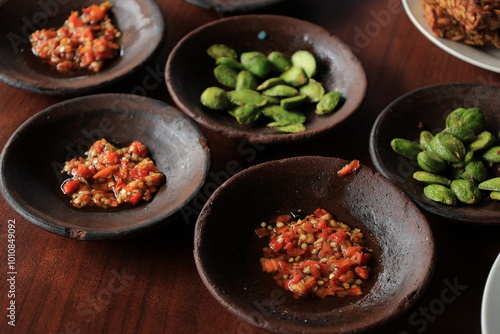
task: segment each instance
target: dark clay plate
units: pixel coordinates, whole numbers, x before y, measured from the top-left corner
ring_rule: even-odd
[[[113,21],[123,34],[119,41],[121,48],[119,57],[111,61],[98,73],[83,72],[72,74],[62,74],[52,69],[31,53],[31,46],[29,42],[29,35],[37,29],[59,28],[71,12],[100,2],[89,0],[67,1],[62,2],[54,1],[39,1],[22,0],[18,1],[7,1],[0,9],[0,60],[0,80],[14,87],[38,93],[58,95],[77,95],[97,90],[118,82],[125,77],[138,71],[160,48],[166,35],[166,26],[163,15],[157,4],[152,0],[135,0],[113,1],[111,12]]]
[[[337,171],[349,162],[335,158],[306,156],[273,161],[251,167],[235,175],[215,191],[199,215],[195,230],[195,259],[199,274],[207,288],[222,305],[246,322],[271,332],[282,333],[352,333],[375,328],[387,322],[408,309],[424,291],[432,275],[435,258],[434,240],[427,221],[417,207],[407,196],[384,177],[364,165],[354,174],[338,176]],[[373,263],[374,275],[364,288],[365,294],[359,297],[294,299],[292,295],[278,287],[271,276],[262,272],[259,261],[265,241],[258,238],[254,231],[262,221],[270,221],[279,215],[300,211],[305,215],[311,213],[318,208],[322,208],[330,212],[338,220],[362,230],[375,255]]]
[[[436,215],[452,220],[484,224],[500,224],[500,202],[486,199],[478,205],[465,205],[449,206],[432,201],[423,194],[424,184],[413,179],[412,174],[421,168],[415,162],[394,153],[389,143],[395,137],[418,140],[422,128],[435,133],[444,129],[445,119],[450,112],[459,107],[477,107],[481,108],[486,118],[486,129],[497,135],[500,128],[500,88],[478,84],[466,83],[447,83],[420,88],[402,96],[390,104],[381,112],[373,126],[370,137],[370,154],[375,168],[413,199],[421,208]],[[499,172],[492,169],[492,175]]]
[[[121,94],[103,94],[76,98],[56,104],[36,114],[19,127],[8,141],[3,150],[0,162],[0,190],[9,205],[26,219],[35,225],[54,233],[76,239],[105,239],[125,237],[150,230],[165,223],[191,199],[203,184],[209,167],[210,155],[205,139],[195,124],[186,116],[163,102],[133,95]],[[155,164],[166,175],[166,182],[151,200],[130,208],[109,211],[77,209],[70,206],[69,199],[63,195],[60,188],[64,175],[60,173],[64,162],[74,157],[82,156],[92,143],[103,137],[117,146],[126,146],[136,139],[146,145]]]
[[[350,50],[348,46],[323,28],[308,22],[289,17],[272,15],[241,15],[215,21],[198,28],[187,35],[175,46],[168,58],[166,69],[166,83],[173,100],[180,109],[202,126],[227,137],[240,139],[255,143],[287,143],[296,142],[315,137],[329,131],[353,114],[365,97],[367,83],[365,73],[359,61]],[[217,112],[203,107],[200,102],[200,95],[207,87],[218,85],[213,75],[214,61],[205,51],[213,44],[227,44],[239,53],[249,51],[260,51],[267,55],[273,51],[281,51],[290,57],[296,50],[308,50],[315,55],[318,65],[318,74],[314,77],[322,83],[326,91],[341,91],[345,97],[345,102],[332,114],[319,116],[314,113],[314,104],[310,105],[310,110],[304,110],[308,118],[305,132],[290,134],[283,134],[267,127],[265,122],[254,126],[241,126],[226,112]],[[264,40],[257,37],[262,30],[268,34]]]
[[[242,11],[246,11],[258,9],[264,7],[269,6],[280,3],[286,0],[183,0],[186,2],[203,8],[207,8],[214,9],[225,12]]]

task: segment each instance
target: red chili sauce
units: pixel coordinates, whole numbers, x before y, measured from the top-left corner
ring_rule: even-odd
[[[276,218],[273,224],[262,223],[261,227],[255,231],[261,237],[269,236],[269,246],[263,248],[263,256],[260,260],[264,272],[272,273],[274,278],[278,285],[292,292],[295,298],[314,296],[324,298],[329,295],[334,296],[360,295],[363,293],[361,287],[364,281],[370,277],[371,269],[368,265],[372,257],[371,250],[362,246],[363,240],[363,235],[359,229],[352,229],[348,226],[335,220],[330,213],[322,209],[317,209],[314,213],[303,219],[293,220],[291,215],[282,215]]]
[[[81,14],[77,11],[73,11],[65,22],[63,26],[57,29],[52,28],[39,30],[30,35],[30,39],[33,54],[41,58],[46,61],[60,72],[73,72],[77,70],[88,70],[94,72],[100,71],[103,67],[106,60],[115,58],[118,54],[119,46],[116,41],[121,36],[121,32],[113,25],[107,13],[112,6],[109,0],[99,5],[92,5],[83,9]]]
[[[141,200],[149,201],[153,194],[164,181],[164,176],[157,168],[149,157],[146,146],[137,141],[132,142],[129,146],[119,149],[105,140],[105,138],[95,142],[86,153],[86,158],[81,157],[72,159],[66,162],[63,171],[71,177],[64,181],[61,187],[62,191],[71,198],[71,204],[76,207],[95,206],[104,208],[115,207],[123,203],[138,204]]]

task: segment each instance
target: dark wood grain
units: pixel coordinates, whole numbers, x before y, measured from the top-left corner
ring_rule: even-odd
[[[368,151],[369,131],[379,112],[394,99],[418,87],[445,82],[474,82],[499,86],[500,75],[468,64],[442,51],[425,38],[410,22],[398,0],[361,0],[355,1],[293,0],[253,12],[288,15],[313,22],[324,27],[350,45],[365,67],[369,85],[365,102],[356,114],[330,134],[307,143],[284,146],[252,146],[205,131],[213,156],[212,169],[205,187],[189,206],[193,211],[154,233],[130,240],[97,242],[81,242],[53,235],[34,226],[21,217],[0,197],[0,332],[9,333],[265,333],[242,322],[223,308],[207,291],[198,276],[193,257],[193,230],[197,212],[211,191],[228,177],[248,166],[275,159],[303,155],[318,155],[360,160],[365,165],[372,166]],[[498,238],[500,227],[478,227],[428,216],[436,241],[438,258],[436,269],[429,288],[409,311],[378,332],[383,333],[480,333],[480,314],[483,289],[490,268],[500,249]],[[185,34],[203,24],[232,14],[199,8],[179,0],[158,0],[167,20],[168,34],[165,47],[143,72],[116,86],[109,88],[106,92],[136,93],[171,103],[162,75],[168,53]],[[4,146],[9,137],[26,119],[63,98],[33,94],[0,84],[0,147]],[[8,223],[15,220],[16,271],[15,280],[15,299],[8,297],[7,273]],[[16,314],[15,327],[8,325],[7,310],[10,300],[15,300]],[[35,149],[46,149],[41,142]]]

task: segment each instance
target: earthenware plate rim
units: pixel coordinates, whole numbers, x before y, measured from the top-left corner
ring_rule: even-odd
[[[453,212],[445,209],[444,205],[437,203],[427,203],[420,198],[424,196],[423,194],[417,196],[403,186],[399,186],[399,184],[387,169],[384,163],[384,159],[383,155],[377,147],[377,133],[379,128],[384,121],[384,117],[393,113],[393,108],[406,99],[422,92],[430,91],[431,92],[437,88],[455,87],[460,88],[490,88],[495,90],[499,90],[499,88],[477,83],[459,82],[449,82],[447,83],[434,84],[417,88],[406,93],[396,99],[390,103],[380,112],[375,121],[370,132],[369,147],[369,151],[372,162],[376,170],[391,181],[403,191],[420,207],[426,211],[451,221],[456,221],[466,223],[490,225],[495,225],[500,224],[500,213],[497,217],[489,218],[480,218],[476,215],[453,214]]]
[[[57,84],[49,83],[45,83],[43,79],[33,82],[17,78],[15,72],[13,75],[7,74],[0,70],[0,81],[12,87],[28,91],[34,93],[48,95],[74,97],[90,93],[99,91],[135,74],[159,53],[165,41],[168,30],[166,18],[159,6],[154,0],[127,0],[140,5],[144,4],[155,13],[150,18],[155,19],[154,23],[155,29],[158,33],[153,36],[154,38],[153,46],[144,58],[135,60],[124,68],[117,72],[113,72],[113,68],[105,69],[101,72],[95,74],[91,73],[87,75],[78,77],[60,78],[56,80]],[[70,87],[64,85],[69,82],[73,83]],[[118,56],[123,58],[123,55]],[[88,83],[89,79],[91,83]]]
[[[267,0],[247,1],[241,0],[237,1],[205,0],[183,0],[186,2],[197,6],[202,8],[213,9],[223,12],[227,12],[246,11],[259,9],[268,6],[280,3],[287,0]]]
[[[168,58],[165,70],[166,85],[171,96],[175,104],[181,111],[185,113],[203,127],[229,138],[244,140],[250,143],[267,144],[286,144],[304,141],[319,137],[339,126],[347,119],[357,112],[365,99],[368,85],[365,71],[361,62],[356,56],[345,42],[324,28],[311,22],[296,18],[282,15],[270,14],[249,14],[245,15],[238,15],[225,18],[207,23],[195,29],[183,37],[173,48]],[[356,100],[349,101],[350,108],[345,111],[339,108],[338,112],[342,111],[346,114],[332,125],[326,120],[325,124],[314,129],[308,129],[306,123],[306,131],[297,133],[267,133],[249,132],[236,128],[230,128],[209,117],[204,116],[191,109],[184,100],[179,97],[174,82],[178,79],[171,76],[173,59],[178,56],[178,51],[183,48],[183,43],[188,40],[207,29],[235,21],[240,21],[244,20],[251,21],[256,19],[263,20],[279,20],[287,23],[291,22],[313,29],[327,37],[338,47],[352,65],[356,73],[355,75],[349,74],[349,76],[358,76],[363,79],[356,81],[356,90],[355,95],[360,98]],[[311,38],[310,34],[305,34],[307,38]]]
[[[155,99],[131,94],[117,93],[102,93],[77,97],[56,103],[36,113],[19,126],[10,137],[2,149],[0,157],[0,192],[10,207],[29,222],[49,232],[66,237],[79,240],[100,240],[128,238],[142,234],[171,222],[180,210],[193,198],[202,187],[208,174],[211,163],[211,154],[204,135],[195,122],[172,106],[165,102]],[[201,158],[202,163],[199,167],[201,172],[200,181],[189,195],[170,211],[166,211],[162,214],[150,219],[143,224],[133,227],[123,226],[107,229],[96,229],[84,227],[70,227],[61,225],[53,221],[49,215],[36,209],[26,208],[19,202],[12,193],[13,190],[6,185],[4,170],[6,163],[6,156],[13,154],[9,151],[12,144],[19,140],[25,131],[29,131],[35,121],[34,130],[42,128],[36,121],[47,122],[52,122],[54,119],[51,114],[56,113],[54,118],[66,117],[60,113],[60,108],[69,108],[76,103],[95,100],[96,98],[103,102],[97,107],[93,107],[87,112],[94,112],[113,105],[117,100],[131,99],[149,106],[157,110],[164,109],[167,115],[172,115],[173,119],[177,119],[185,125],[181,131],[188,131],[194,135],[197,140],[193,140],[200,148],[203,154]],[[112,217],[114,212],[103,212],[98,214],[103,216]],[[61,207],[66,206],[61,200]],[[145,108],[145,113],[150,109]],[[76,208],[75,214],[79,213]]]
[[[195,241],[194,258],[198,272],[204,284],[215,299],[234,314],[254,326],[271,331],[275,330],[279,333],[303,333],[296,328],[271,328],[267,325],[257,322],[249,315],[242,315],[242,309],[231,298],[225,291],[219,291],[222,289],[210,278],[217,276],[217,273],[210,272],[211,268],[207,268],[203,259],[204,254],[199,250],[201,242],[205,238],[202,233],[208,223],[199,219],[205,219],[206,210],[217,197],[219,193],[223,192],[234,184],[238,184],[243,179],[257,170],[265,169],[278,164],[283,164],[311,159],[316,160],[332,161],[336,160],[348,163],[345,159],[327,156],[298,156],[296,157],[287,158],[265,162],[249,167],[233,176],[221,185],[211,196],[202,210],[196,223],[195,230]],[[426,251],[426,255],[430,261],[429,266],[422,275],[422,279],[419,283],[418,287],[414,287],[407,299],[405,305],[400,305],[397,307],[400,313],[409,309],[423,293],[429,285],[434,272],[434,266],[436,259],[436,252],[433,233],[429,224],[426,218],[418,208],[405,193],[380,174],[368,167],[362,165],[361,168],[370,170],[370,173],[386,184],[396,194],[401,198],[406,200],[408,204],[414,207],[414,211],[418,216],[414,219],[422,222],[421,228],[425,231],[425,240],[429,241],[430,247]],[[377,321],[355,331],[378,328],[396,318],[397,314],[391,313],[380,317]],[[330,327],[311,327],[309,332],[314,333],[331,333]],[[213,214],[209,208],[209,215]]]

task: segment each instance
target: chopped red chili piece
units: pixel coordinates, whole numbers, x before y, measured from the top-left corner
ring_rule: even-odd
[[[269,231],[264,227],[257,229],[256,232],[259,237],[269,236],[267,235],[269,235]]]
[[[348,164],[346,165],[336,173],[338,173],[338,175],[342,176],[346,175],[350,173],[355,173],[361,166],[358,160],[353,160]]]
[[[70,195],[77,191],[80,185],[80,182],[76,180],[72,179],[68,179],[63,185],[63,189],[64,193]]]
[[[324,298],[329,295],[336,296],[359,295],[363,293],[360,287],[365,280],[369,279],[371,269],[367,265],[372,256],[369,249],[362,245],[363,241],[363,235],[359,229],[352,229],[348,226],[335,220],[330,213],[323,209],[318,209],[312,214],[303,219],[293,221],[291,217],[287,220],[280,216],[270,226],[263,223],[256,233],[261,237],[269,236],[269,246],[263,249],[263,256],[260,260],[264,272],[272,273],[274,278],[278,285],[292,292],[295,298],[299,298],[314,295]]]
[[[104,208],[115,207],[122,203],[136,204],[143,200],[147,201],[151,199],[153,194],[164,181],[164,176],[157,168],[148,156],[147,147],[138,142],[133,142],[130,146],[120,149],[112,145],[104,139],[95,142],[86,153],[87,158],[79,157],[66,162],[63,171],[67,173],[71,178],[64,181],[61,187],[63,192],[70,197],[72,205],[76,207],[95,206]]]
[[[71,72],[82,69],[98,72],[102,69],[106,60],[115,58],[118,54],[119,46],[116,40],[121,36],[121,32],[112,24],[111,20],[108,16],[108,12],[112,5],[109,0],[99,5],[92,5],[82,10],[82,14],[76,11],[72,12],[62,27],[56,30],[55,28],[39,30],[30,35],[30,39],[33,54],[41,58],[46,61],[60,72]]]

